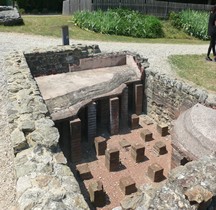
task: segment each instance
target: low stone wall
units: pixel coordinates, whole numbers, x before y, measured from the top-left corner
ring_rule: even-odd
[[[50,118],[47,108],[40,94],[39,90],[27,64],[23,53],[12,53],[4,62],[3,70],[7,78],[8,100],[8,114],[11,137],[15,155],[14,161],[17,180],[16,186],[17,194],[16,200],[18,209],[51,209],[62,209],[67,210],[89,209],[82,195],[78,184],[73,174],[68,166],[65,158],[58,145],[59,134],[58,129],[54,127],[54,123]]]
[[[210,94],[205,90],[186,83],[180,80],[172,78],[166,75],[146,69],[145,72],[145,96],[144,109],[147,114],[159,123],[164,123],[170,125],[172,121],[178,117],[180,113],[190,108],[194,105],[200,103],[206,106],[214,107],[216,105],[216,101],[214,98],[213,102],[210,98]]]
[[[28,52],[24,52],[25,57],[27,61],[28,65],[31,70],[31,72],[34,77],[53,74],[64,73],[69,72],[69,64],[72,65],[79,65],[79,59],[88,57],[95,53],[99,53],[100,51],[98,45],[87,46],[83,45],[71,45],[69,46],[63,46],[53,47],[48,50],[46,49],[36,49],[33,51]]]

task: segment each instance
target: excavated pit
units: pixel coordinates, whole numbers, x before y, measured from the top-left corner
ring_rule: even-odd
[[[99,54],[89,57],[73,55],[69,54],[65,60],[69,61],[61,70],[55,69],[48,65],[46,66],[42,63],[37,64],[39,67],[32,66],[31,71],[38,85],[41,94],[47,106],[51,117],[59,131],[60,135],[59,144],[66,158],[80,185],[81,190],[87,201],[91,209],[110,209],[120,205],[120,201],[128,194],[135,192],[142,184],[147,183],[158,184],[148,176],[147,172],[149,167],[155,162],[160,163],[163,170],[161,175],[159,175],[159,182],[164,180],[167,176],[170,169],[171,151],[171,142],[169,136],[163,137],[156,130],[155,124],[151,123],[145,124],[143,114],[143,122],[140,117],[145,109],[144,98],[144,90],[143,86],[144,70],[148,65],[147,60],[133,54],[125,53],[107,54]],[[155,142],[162,141],[166,148],[166,154],[161,155],[154,151]],[[145,127],[152,131],[154,138],[147,142],[141,137],[141,133]],[[110,150],[117,150],[118,154],[117,162],[113,163],[106,153]],[[101,192],[96,192],[90,187],[96,185],[97,181],[101,182],[103,192],[98,198],[96,194]],[[102,156],[98,153],[101,148],[100,142],[96,142],[98,138],[103,140],[103,144],[106,144],[106,148],[102,148]],[[133,187],[127,186],[128,180],[133,183]],[[100,196],[105,197],[102,203]]]

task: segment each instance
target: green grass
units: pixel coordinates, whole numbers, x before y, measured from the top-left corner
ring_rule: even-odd
[[[73,24],[71,20],[71,16],[64,16],[60,15],[50,16],[23,15],[23,18],[26,25],[20,26],[7,27],[0,25],[0,32],[13,32],[29,34],[41,35],[46,36],[61,37],[61,25],[68,25],[69,27],[70,39],[88,40],[92,40],[116,42],[123,42],[146,43],[169,43],[171,44],[176,43],[201,44],[206,43],[183,33],[181,30],[176,29],[167,21],[162,21],[163,29],[165,34],[165,38],[150,39],[136,38],[123,36],[111,35],[107,35],[81,29]]]
[[[216,79],[216,62],[209,62],[205,60],[205,55],[173,55],[169,57],[169,61],[170,61],[174,68],[173,68],[180,77],[184,79],[192,82],[199,86],[201,86],[211,91],[216,91],[216,87],[215,83]]]

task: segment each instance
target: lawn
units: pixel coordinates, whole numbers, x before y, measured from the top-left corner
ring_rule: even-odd
[[[165,37],[156,39],[147,39],[127,37],[124,36],[108,35],[97,33],[91,31],[83,30],[73,24],[71,16],[53,15],[55,16],[35,15],[23,15],[23,20],[24,18],[25,25],[21,26],[7,27],[0,25],[0,32],[13,32],[30,34],[59,37],[61,36],[61,26],[68,25],[69,27],[70,38],[82,40],[92,40],[118,42],[123,42],[146,43],[178,43],[201,44],[206,43],[187,35],[181,31],[174,28],[171,25],[168,21],[162,21],[164,33],[165,33]]]
[[[205,55],[174,55],[169,57],[169,60],[173,66],[173,68],[181,78],[191,81],[196,84],[196,85],[201,86],[207,89],[215,92],[216,90],[216,62],[210,62],[205,60]]]

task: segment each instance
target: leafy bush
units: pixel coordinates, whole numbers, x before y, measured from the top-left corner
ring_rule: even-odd
[[[19,12],[21,15],[25,14],[25,9],[21,8],[20,7]]]
[[[172,13],[170,14],[170,18],[172,25],[179,29],[183,28],[183,31],[190,35],[203,40],[207,40],[208,38],[207,32],[208,26],[208,20],[209,14],[206,12],[197,11],[191,10],[185,10],[178,13]]]
[[[85,11],[75,13],[73,19],[75,24],[81,28],[91,30],[95,32],[99,32],[105,34],[111,34],[128,36],[144,38],[156,38],[164,36],[161,23],[159,19],[153,16],[145,16],[135,11],[123,9],[110,9],[104,12],[100,10],[91,12]]]

